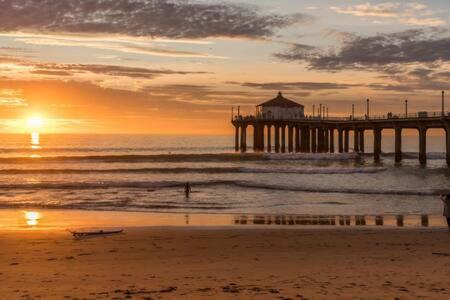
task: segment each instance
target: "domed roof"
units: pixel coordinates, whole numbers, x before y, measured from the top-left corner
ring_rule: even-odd
[[[292,108],[296,107],[300,108],[303,108],[304,106],[296,102],[291,100],[284,97],[280,91],[276,97],[257,106],[260,107],[273,107]]]

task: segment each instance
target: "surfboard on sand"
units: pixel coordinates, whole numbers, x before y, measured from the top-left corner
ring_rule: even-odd
[[[67,230],[75,237],[80,237],[93,236],[106,235],[122,233],[123,231],[123,229],[100,229],[98,230]]]

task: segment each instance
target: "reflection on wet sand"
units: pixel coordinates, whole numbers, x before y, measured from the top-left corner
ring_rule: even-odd
[[[392,227],[426,227],[443,228],[447,227],[446,219],[441,215],[320,215],[278,215],[256,214],[196,214],[129,212],[58,210],[30,210],[26,211],[20,210],[0,210],[0,229],[56,229],[79,228],[117,228],[157,226],[237,226],[241,225],[276,226],[282,225],[301,226],[328,226],[339,228],[354,226],[362,227],[371,226],[379,228]]]
[[[237,225],[315,225],[338,226],[372,226],[409,227],[420,227],[441,226],[445,226],[445,223],[440,216],[432,216],[432,222],[430,225],[430,217],[427,215],[398,215],[394,216],[388,215],[377,215],[373,216],[359,215],[354,216],[330,215],[258,215],[239,215],[235,217],[234,224]]]

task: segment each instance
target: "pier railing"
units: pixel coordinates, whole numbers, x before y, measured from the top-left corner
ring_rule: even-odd
[[[355,116],[340,117],[332,116],[308,116],[292,118],[277,118],[259,115],[234,115],[233,118],[234,121],[294,121],[308,120],[341,121],[376,120],[394,120],[401,119],[405,120],[410,119],[428,119],[446,117],[450,117],[450,111],[446,112],[420,112],[404,114],[400,114],[388,113],[383,115]]]

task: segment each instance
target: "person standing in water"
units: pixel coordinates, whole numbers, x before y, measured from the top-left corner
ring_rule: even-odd
[[[442,195],[441,196],[441,200],[442,200],[444,204],[444,208],[443,215],[446,217],[448,226],[450,230],[450,194],[444,194]]]
[[[190,197],[191,187],[188,181],[185,185],[184,189],[186,198],[189,198]]]

